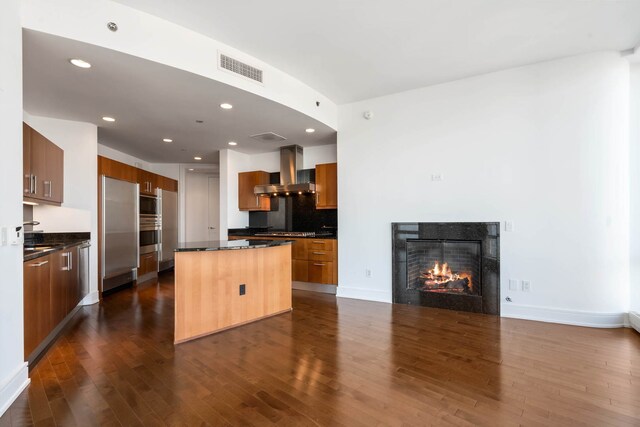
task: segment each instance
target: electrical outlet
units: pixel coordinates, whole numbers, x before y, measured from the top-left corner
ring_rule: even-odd
[[[431,180],[434,181],[442,181],[443,179],[443,175],[441,173],[431,174]]]
[[[514,226],[512,221],[505,221],[504,226],[505,231],[508,232],[513,232]]]
[[[366,269],[365,272],[365,277],[367,278],[371,278],[372,276],[372,271],[370,269]]]
[[[523,280],[521,284],[522,290],[524,292],[530,292],[531,288],[531,282],[528,280]]]
[[[512,291],[517,291],[518,289],[518,281],[514,279],[509,279],[509,290]]]

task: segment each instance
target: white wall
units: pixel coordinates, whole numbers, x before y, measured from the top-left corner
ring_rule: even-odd
[[[22,225],[22,45],[20,21],[21,2],[17,0],[4,0],[0,17],[0,55],[2,62],[0,70],[0,144],[2,151],[0,158],[0,227],[14,227]],[[16,246],[0,246],[0,270],[2,274],[0,280],[0,417],[24,387],[28,385],[27,368],[23,355],[23,304],[22,245]]]
[[[619,324],[628,308],[629,282],[629,245],[628,122],[629,66],[617,53],[599,53],[537,64],[345,105],[339,108],[338,158],[339,188],[339,296],[391,301],[391,223],[401,221],[513,221],[515,230],[501,234],[502,315],[561,320],[563,309],[588,313],[611,313]],[[531,280],[530,293],[507,291],[508,278]],[[371,120],[362,119],[366,109],[375,113]],[[443,174],[443,181],[431,181],[431,174]],[[372,279],[365,278],[365,269],[372,269]],[[503,301],[506,296],[513,298],[510,306]]]
[[[49,232],[91,232],[90,265],[90,294],[85,302],[98,302],[98,238],[97,173],[97,127],[93,124],[30,115],[28,112],[24,112],[24,121],[40,133],[64,150],[64,201],[61,207],[43,205],[33,206],[33,218],[41,223],[33,229]]]
[[[312,169],[318,164],[337,162],[337,148],[336,144],[308,147],[304,148],[303,165],[303,169]],[[269,153],[255,154],[250,156],[250,163],[248,171],[263,170],[269,172],[278,172],[280,169],[280,151],[267,152]]]
[[[31,0],[23,3],[23,26],[27,28],[116,50],[210,78],[267,98],[297,110],[335,129],[337,115],[336,105],[324,96],[298,80],[267,64],[242,52],[193,31],[124,5],[107,0],[93,0],[89,3],[83,0]],[[217,68],[217,56],[218,50],[264,70],[264,86]],[[117,22],[119,29],[117,33],[108,31],[105,23],[109,21]],[[320,101],[320,107],[315,106],[316,101]]]
[[[238,208],[238,173],[251,170],[251,156],[231,150],[226,149],[220,151],[220,239],[227,239],[227,232],[229,228],[242,228],[248,225],[248,212],[241,212]]]
[[[630,153],[630,181],[631,185],[630,234],[631,238],[630,247],[630,266],[631,270],[630,279],[630,309],[635,312],[640,313],[640,63],[634,63],[630,69]]]

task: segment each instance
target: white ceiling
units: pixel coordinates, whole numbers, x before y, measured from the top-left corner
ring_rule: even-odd
[[[246,153],[258,153],[274,151],[282,145],[298,144],[302,147],[336,143],[336,132],[327,126],[301,113],[277,103],[201,76],[104,48],[29,30],[23,30],[24,109],[31,114],[98,124],[98,142],[150,162],[167,163],[193,163],[193,156],[202,156],[202,163],[217,163],[220,149],[229,148]],[[288,138],[280,143],[254,141],[249,135],[271,131]],[[80,69],[67,62],[71,58],[80,58],[92,63],[91,69]],[[233,105],[233,110],[222,110],[218,105],[226,101]],[[108,123],[101,120],[102,116],[113,116],[117,122]],[[317,131],[312,134],[305,133],[305,128],[313,128]],[[163,138],[173,139],[173,144],[162,143]],[[239,144],[235,148],[228,145],[229,140]],[[197,119],[204,120],[203,124],[196,124]]]
[[[253,0],[233,1],[211,0],[114,0],[189,28],[244,51],[297,78],[340,104],[546,60],[600,50],[625,50],[640,43],[640,0],[414,0],[408,1],[370,0],[334,0],[312,1],[288,0]]]

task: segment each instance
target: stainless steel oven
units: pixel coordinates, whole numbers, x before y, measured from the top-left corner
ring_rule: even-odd
[[[159,213],[158,208],[158,199],[156,196],[152,196],[140,194],[139,199],[140,199],[139,208],[140,215],[153,215],[157,216]]]
[[[161,229],[161,220],[159,215],[145,214],[141,214],[140,217],[139,239],[140,245],[140,255],[157,251],[159,248]]]

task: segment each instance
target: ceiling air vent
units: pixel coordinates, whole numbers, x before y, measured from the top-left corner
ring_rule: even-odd
[[[286,140],[286,138],[282,136],[272,132],[268,132],[264,133],[252,135],[251,134],[250,138],[260,141],[265,142],[277,142]]]
[[[223,54],[219,54],[219,67],[254,81],[261,83],[263,83],[263,72],[262,70],[242,62]]]

